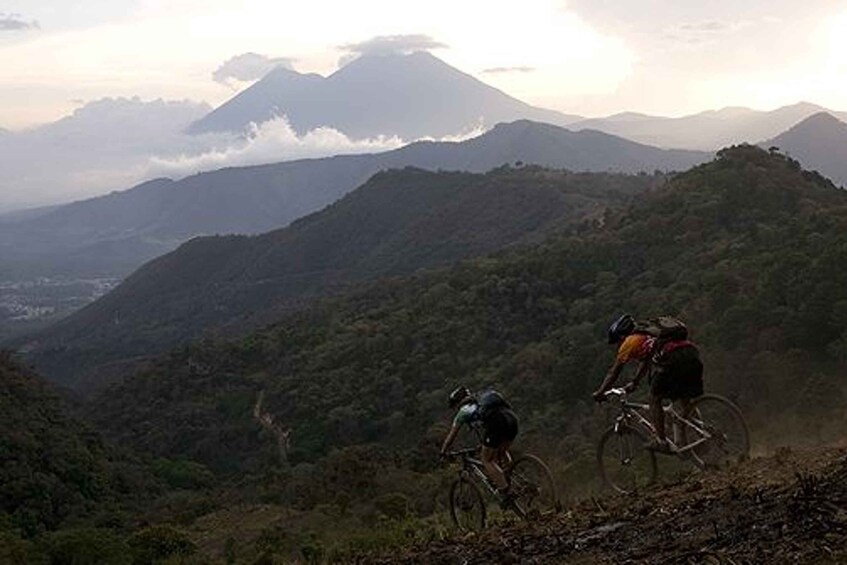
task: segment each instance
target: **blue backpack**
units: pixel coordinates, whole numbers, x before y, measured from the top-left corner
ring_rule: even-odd
[[[478,408],[478,415],[481,420],[485,420],[490,415],[498,410],[511,408],[511,406],[499,392],[493,389],[486,389],[476,394],[475,398]]]

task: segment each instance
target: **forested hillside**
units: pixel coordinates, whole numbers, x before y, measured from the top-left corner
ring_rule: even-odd
[[[160,352],[211,330],[239,331],[278,319],[281,313],[302,305],[315,297],[336,294],[354,284],[383,277],[402,275],[495,251],[508,246],[536,243],[555,232],[602,220],[607,211],[622,208],[633,196],[664,182],[665,175],[625,175],[558,172],[532,167],[516,168],[504,167],[485,174],[430,172],[412,168],[381,173],[339,202],[288,227],[256,237],[232,236],[194,239],[176,251],[146,265],[108,295],[41,335],[33,355],[40,369],[52,379],[74,384],[87,374],[97,376],[96,367],[102,363]]]
[[[108,440],[137,451],[172,488],[194,489],[169,505],[147,510],[145,523],[178,524],[202,553],[220,559],[350,559],[353,554],[445,536],[444,493],[450,474],[438,468],[435,455],[450,416],[445,406],[446,393],[460,382],[475,387],[493,383],[508,395],[522,422],[516,448],[534,450],[550,462],[568,500],[595,489],[594,445],[609,416],[589,399],[612,357],[604,341],[606,323],[622,310],[644,315],[673,312],[689,322],[707,365],[707,388],[736,399],[749,419],[756,451],[784,444],[824,442],[842,436],[846,335],[841,322],[847,303],[847,196],[818,174],[803,171],[795,160],[743,145],[721,151],[714,162],[697,167],[640,196],[631,206],[543,241],[403,278],[386,279],[281,318],[275,325],[234,341],[201,340],[177,349],[91,400],[85,409]]]
[[[707,388],[735,398],[749,418],[758,450],[783,443],[825,441],[839,435],[843,424],[845,337],[840,320],[847,301],[847,282],[842,268],[847,252],[847,196],[818,174],[802,171],[795,161],[744,145],[722,151],[716,160],[679,176],[597,227],[446,269],[388,281],[287,318],[272,327],[237,342],[201,341],[175,351],[94,400],[89,410],[110,438],[155,456],[191,459],[208,466],[220,477],[249,477],[253,493],[311,514],[328,505],[351,509],[351,523],[365,524],[377,497],[394,493],[411,514],[424,517],[438,507],[439,474],[433,474],[435,450],[448,416],[444,404],[447,392],[459,382],[475,387],[493,383],[508,394],[521,418],[520,448],[538,451],[554,464],[558,478],[575,490],[592,483],[594,443],[606,419],[589,398],[611,359],[603,338],[608,319],[623,310],[645,315],[671,311],[690,323],[707,365]],[[261,393],[265,410],[289,440],[281,452],[275,435],[258,423],[253,410]]]
[[[55,527],[74,514],[89,512],[91,504],[102,499],[109,494],[104,463],[106,455],[103,447],[90,430],[67,416],[61,406],[58,396],[38,377],[15,363],[8,352],[1,352],[0,357],[0,444],[3,452],[0,461],[0,479],[5,491],[0,512],[13,525],[29,533]]]
[[[166,454],[214,436],[218,402],[232,403],[239,393],[245,406],[262,389],[276,418],[293,428],[293,455],[310,461],[336,447],[378,441],[399,446],[423,434],[440,416],[445,393],[459,381],[475,386],[494,382],[510,392],[531,430],[559,435],[581,418],[588,392],[596,384],[610,358],[602,339],[606,322],[621,310],[645,315],[671,311],[689,321],[707,359],[709,388],[732,395],[756,417],[767,413],[801,417],[805,411],[839,414],[846,337],[839,321],[847,304],[847,276],[841,267],[847,253],[847,196],[822,177],[804,171],[783,156],[746,146],[723,151],[715,162],[684,173],[590,233],[572,235],[405,280],[385,281],[369,290],[338,299],[234,343],[199,342],[178,351],[101,398],[102,423],[128,441],[139,441]],[[203,426],[176,426],[177,435],[149,440],[169,422],[180,422],[185,408],[193,418],[206,418]],[[247,460],[241,446],[221,446],[209,464]],[[249,421],[250,411],[231,409],[228,422]],[[197,410],[200,397],[210,410]]]
[[[72,415],[53,387],[15,360],[8,351],[0,351],[0,563],[67,563],[71,555],[94,562],[129,562],[123,551],[129,551],[118,532],[129,532],[136,523],[130,512],[141,507],[141,501],[162,491],[163,482],[135,459],[107,445],[89,424]]]

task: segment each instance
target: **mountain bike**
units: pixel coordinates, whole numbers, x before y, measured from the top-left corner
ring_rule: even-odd
[[[718,468],[738,463],[748,457],[750,448],[748,427],[739,408],[727,398],[714,394],[705,394],[691,401],[688,416],[684,417],[670,402],[664,406],[666,434],[672,455],[690,461],[699,468]],[[606,398],[618,397],[620,401],[620,411],[613,425],[603,433],[598,445],[597,460],[601,477],[605,485],[621,493],[632,493],[655,482],[657,474],[656,452],[645,448],[645,444],[656,436],[654,427],[649,417],[649,404],[628,401],[626,389],[614,388],[605,393]]]
[[[512,461],[501,466],[509,485],[509,496],[500,502],[504,508],[512,511],[521,518],[528,519],[557,512],[560,508],[558,497],[552,475],[546,464],[535,455],[523,454]],[[487,507],[483,491],[487,491],[491,497],[500,500],[500,495],[494,485],[485,473],[482,460],[478,458],[479,448],[468,448],[446,453],[447,458],[460,460],[461,466],[457,477],[451,485],[449,493],[449,503],[451,518],[458,529],[468,531],[477,531],[486,527]]]

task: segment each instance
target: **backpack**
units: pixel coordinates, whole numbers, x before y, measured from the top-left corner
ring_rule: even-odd
[[[493,389],[487,389],[478,393],[475,398],[478,408],[478,415],[481,420],[485,420],[489,416],[498,410],[506,408],[511,408],[511,406],[500,393]]]
[[[693,380],[697,384],[691,396],[699,396],[703,394],[702,387],[703,365],[697,346],[690,341],[681,341],[665,342],[665,346],[654,355],[653,361],[657,374],[663,374],[665,378],[673,380],[686,379]]]
[[[649,335],[656,338],[661,342],[683,341],[688,339],[688,330],[686,325],[680,320],[674,317],[665,315],[650,319],[636,322],[634,333]]]

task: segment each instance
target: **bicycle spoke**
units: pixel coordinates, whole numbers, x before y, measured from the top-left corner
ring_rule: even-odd
[[[451,515],[455,525],[462,531],[475,531],[484,528],[486,516],[485,502],[479,488],[468,479],[461,477],[452,484],[450,492],[450,507]]]
[[[559,506],[557,493],[551,473],[545,464],[539,459],[532,455],[524,455],[516,460],[507,471],[507,478],[510,484],[510,491],[516,512],[523,517],[538,515],[557,511]]]
[[[637,431],[627,426],[622,426],[618,429],[610,428],[603,436],[598,447],[598,463],[601,476],[606,485],[621,493],[631,493],[642,489],[650,485],[655,480],[656,470],[655,454],[643,448],[645,440]]]
[[[694,401],[690,419],[694,427],[689,427],[689,436],[697,436],[687,438],[693,443],[699,439],[702,443],[694,447],[692,451],[696,459],[704,466],[717,468],[735,464],[747,458],[749,454],[749,432],[740,410],[728,400],[717,395],[705,395]]]

